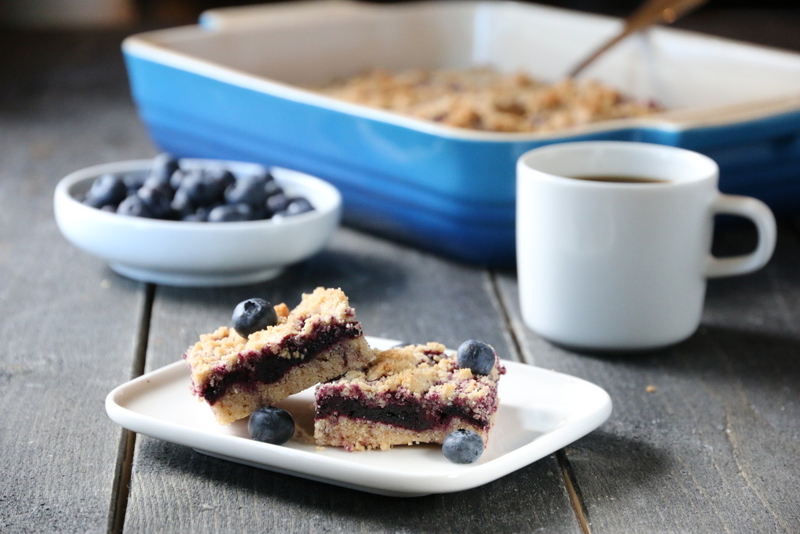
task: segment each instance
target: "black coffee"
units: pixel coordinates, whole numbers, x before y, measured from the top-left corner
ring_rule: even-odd
[[[575,176],[571,178],[577,179],[602,182],[625,183],[666,183],[667,180],[642,177],[632,176],[601,175],[600,175],[598,176]]]

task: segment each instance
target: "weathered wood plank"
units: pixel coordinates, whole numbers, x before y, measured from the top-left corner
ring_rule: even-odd
[[[800,527],[800,515],[795,502],[800,490],[800,470],[796,461],[800,454],[800,359],[800,282],[796,272],[800,257],[797,234],[782,229],[774,259],[762,272],[742,277],[710,281],[702,328],[686,342],[662,351],[635,356],[601,356],[573,353],[553,346],[530,331],[520,322],[516,277],[502,276],[500,284],[527,362],[586,378],[607,389],[614,402],[614,414],[600,429],[565,449],[584,499],[593,532],[796,532]],[[734,226],[721,238],[737,249],[737,241],[750,240],[749,232]]]
[[[231,531],[251,532],[275,530],[285,532],[431,532],[466,531],[526,532],[541,528],[552,532],[579,532],[555,459],[550,457],[486,486],[462,493],[409,499],[381,497],[212,459],[181,447],[140,437],[134,459],[131,496],[125,528],[135,532],[170,530],[199,533]],[[148,370],[175,361],[199,334],[229,323],[231,311],[239,300],[256,295],[293,305],[298,302],[300,293],[319,285],[342,287],[349,296],[368,334],[412,341],[440,340],[451,347],[472,336],[494,344],[504,356],[513,355],[505,344],[503,318],[494,309],[492,292],[484,271],[447,262],[346,229],[338,233],[327,251],[272,282],[237,289],[193,290],[159,287],[153,313]]]
[[[295,477],[242,466],[204,456],[189,449],[142,436],[138,442],[132,501],[129,505],[125,531],[191,533],[214,532],[326,532],[331,533],[376,532],[409,533],[432,532],[580,532],[562,493],[559,473],[554,458],[546,458],[490,484],[464,492],[406,499],[385,497],[308,481]]]
[[[130,377],[138,326],[143,304],[143,286],[113,275],[103,263],[74,248],[61,237],[52,215],[52,193],[58,179],[75,169],[105,161],[145,156],[153,151],[137,121],[129,99],[121,89],[118,47],[122,34],[24,34],[0,32],[0,124],[0,307],[3,311],[0,333],[6,348],[0,355],[0,470],[0,532],[104,532],[109,521],[121,429],[106,417],[103,399],[112,388]]]

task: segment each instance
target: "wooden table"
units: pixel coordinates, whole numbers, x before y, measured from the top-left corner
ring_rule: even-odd
[[[800,235],[790,219],[782,219],[776,254],[766,268],[751,276],[710,281],[702,325],[690,340],[663,351],[635,357],[581,355],[556,348],[526,329],[519,318],[515,273],[462,265],[343,227],[324,252],[276,280],[253,286],[224,289],[184,289],[139,283],[117,276],[98,260],[72,247],[59,234],[52,215],[52,191],[58,179],[73,170],[101,162],[147,157],[155,154],[131,103],[118,46],[125,32],[54,32],[0,31],[0,302],[3,318],[0,328],[5,347],[0,362],[0,532],[449,532],[799,532],[800,520]],[[382,497],[213,459],[185,447],[125,432],[105,415],[104,398],[112,388],[142,373],[175,361],[198,335],[228,322],[234,304],[253,295],[296,304],[300,293],[318,285],[341,286],[349,295],[369,334],[413,341],[439,340],[453,347],[468,337],[482,339],[498,348],[502,356],[579,376],[606,388],[614,401],[614,413],[601,428],[552,455],[492,483],[465,492],[408,499]],[[685,26],[800,49],[798,11],[706,13]],[[747,228],[729,227],[716,238],[719,250],[744,249],[753,237]]]

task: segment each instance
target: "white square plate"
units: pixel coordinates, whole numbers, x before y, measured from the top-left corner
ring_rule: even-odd
[[[408,497],[465,490],[491,482],[546,456],[587,434],[603,423],[611,413],[611,399],[603,389],[582,379],[520,363],[502,361],[508,372],[499,381],[500,405],[487,449],[477,462],[467,465],[453,464],[444,457],[439,446],[429,445],[395,447],[388,451],[348,452],[338,448],[316,446],[307,438],[313,431],[313,387],[299,393],[279,404],[294,415],[299,430],[289,442],[280,446],[258,442],[249,438],[245,419],[228,426],[218,425],[208,407],[191,395],[189,372],[185,362],[179,361],[121,385],[108,394],[105,407],[110,418],[127,429],[156,438],[193,448],[202,453],[248,465],[377,494]],[[371,346],[383,349],[396,345],[397,341],[368,337]]]

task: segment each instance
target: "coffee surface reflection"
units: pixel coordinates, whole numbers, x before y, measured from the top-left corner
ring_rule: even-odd
[[[570,178],[582,180],[602,182],[625,183],[634,183],[638,184],[647,183],[666,183],[667,180],[644,177],[634,176],[600,175],[602,176],[573,176]]]

